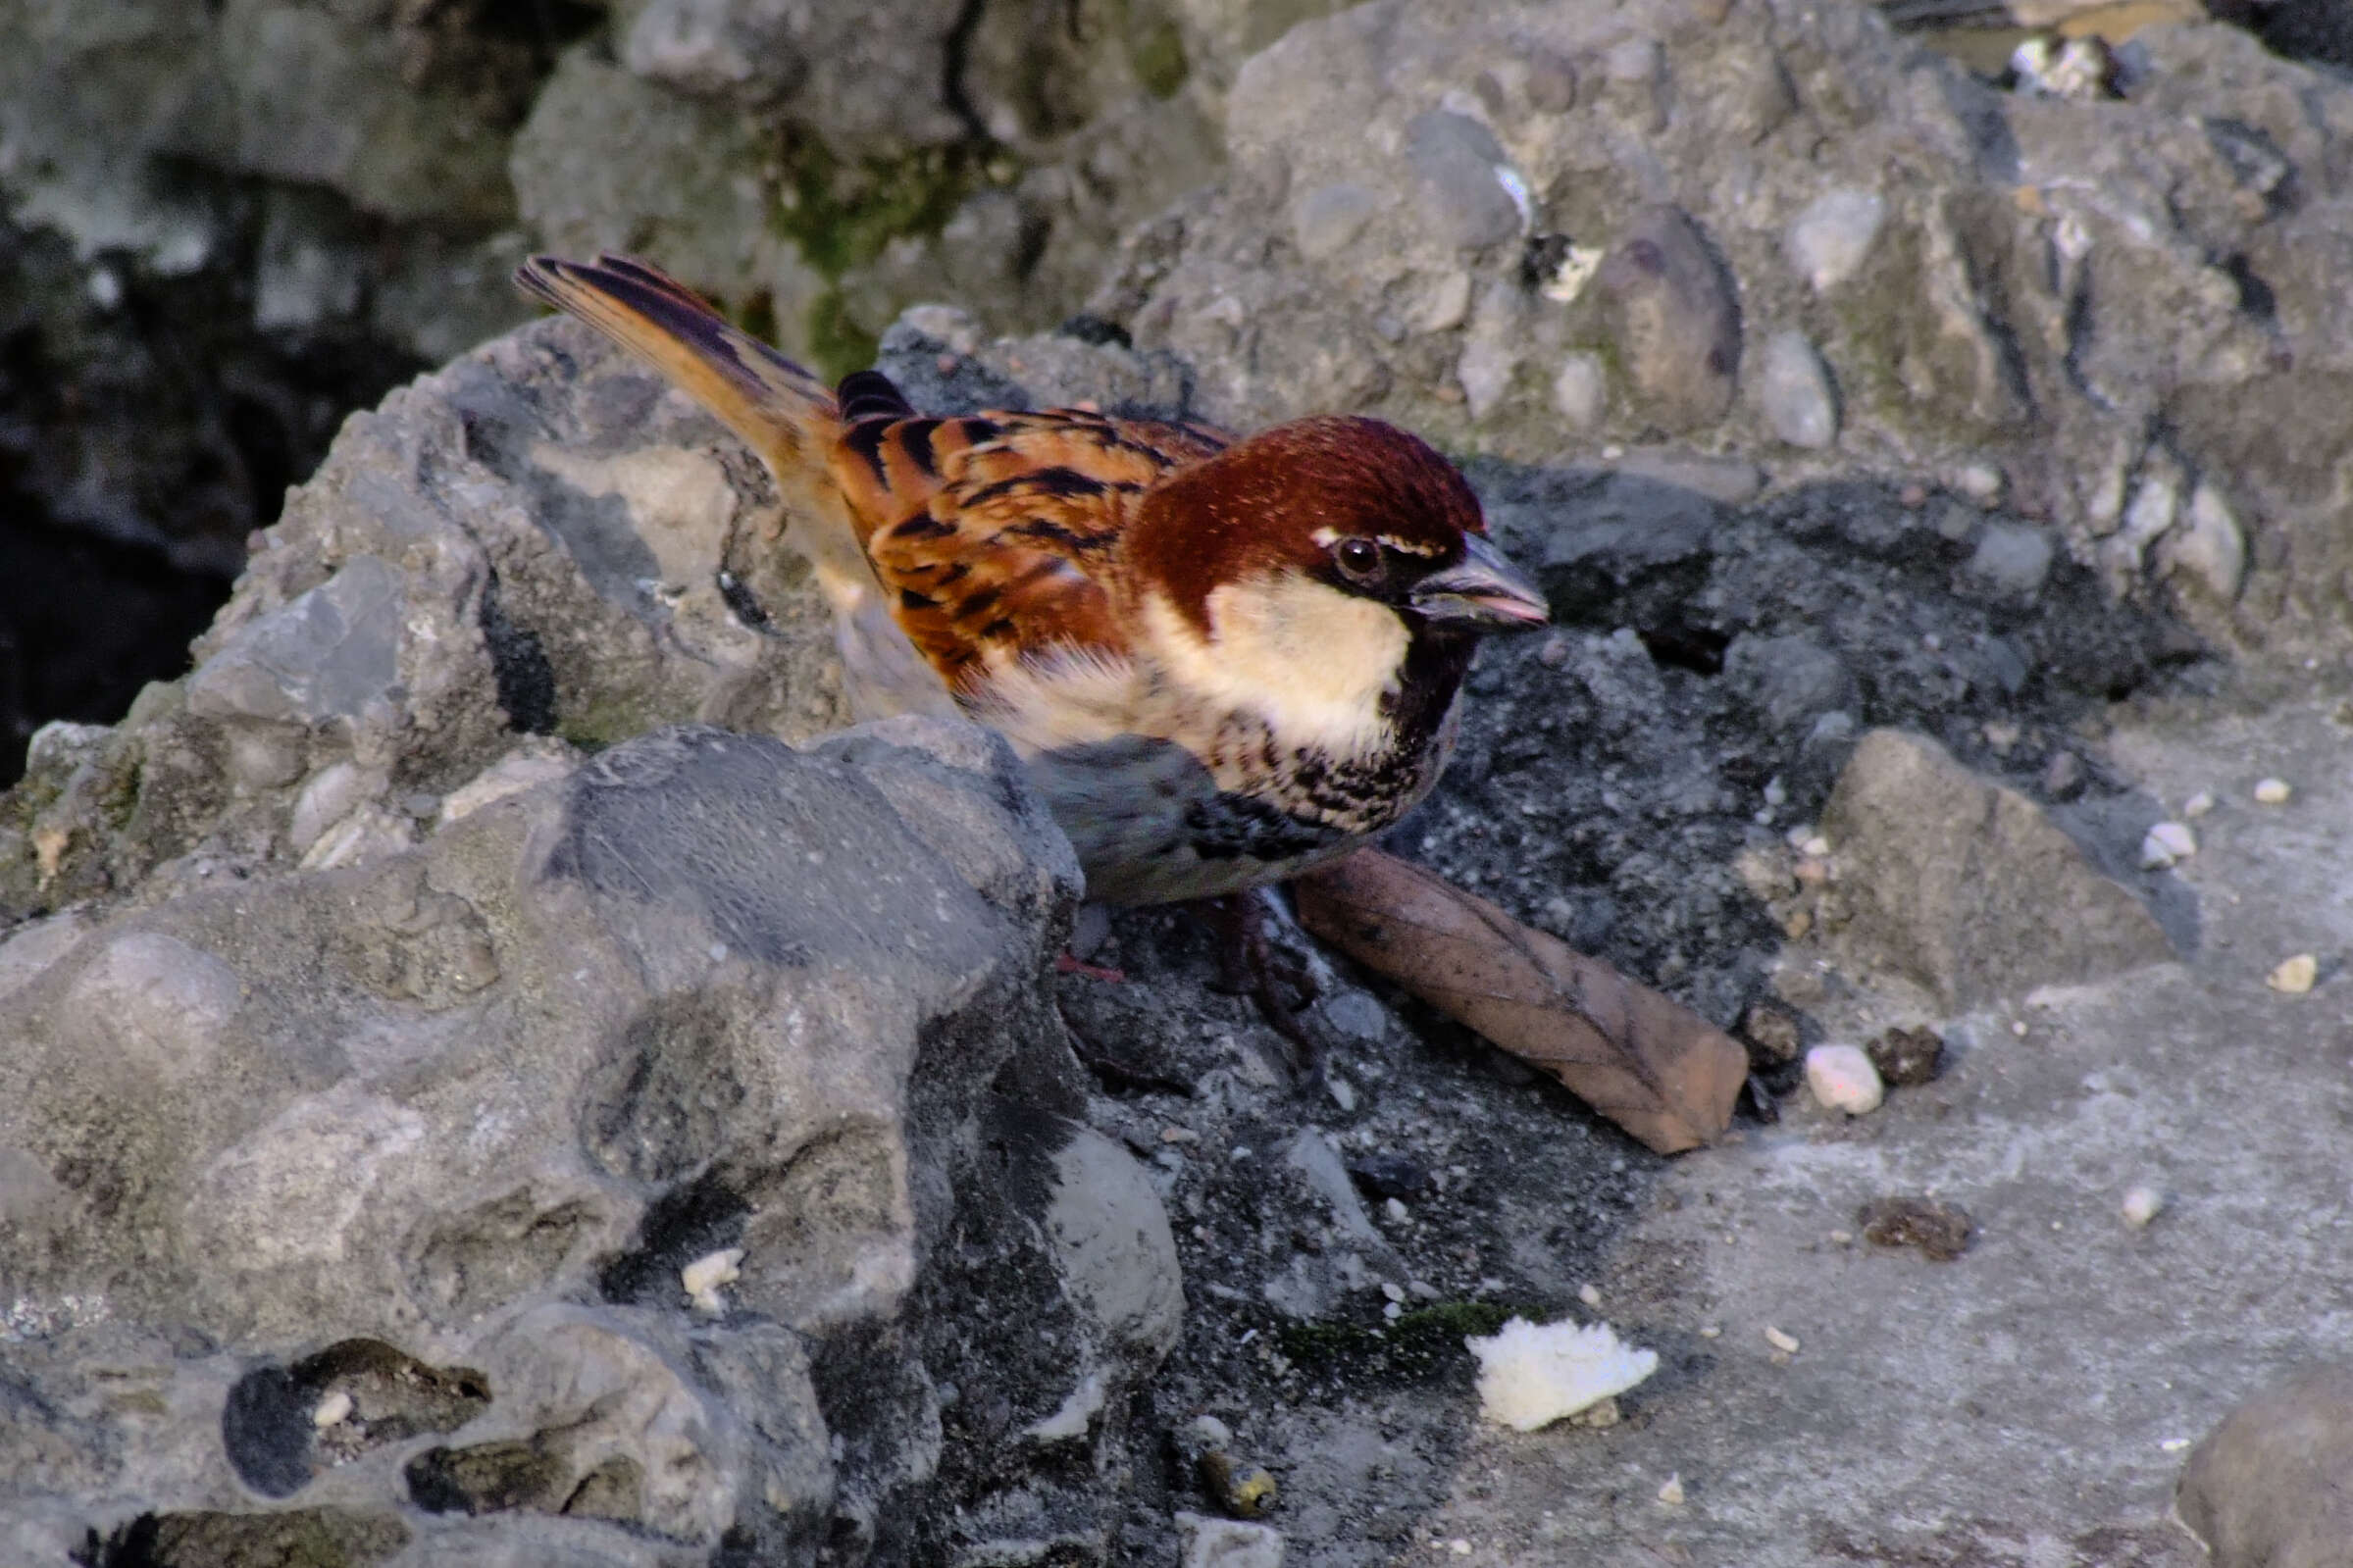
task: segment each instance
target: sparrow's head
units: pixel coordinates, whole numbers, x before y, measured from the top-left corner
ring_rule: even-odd
[[[1549,615],[1541,591],[1488,540],[1478,500],[1458,471],[1425,442],[1390,425],[1362,417],[1317,417],[1277,426],[1166,479],[1147,494],[1126,547],[1165,659],[1179,679],[1201,686],[1276,693],[1293,729],[1318,733],[1336,749],[1367,743],[1374,730],[1451,703],[1477,632],[1542,625]]]
[[[1145,500],[1131,552],[1138,567],[1204,635],[1216,635],[1218,591],[1256,582],[1326,589],[1334,615],[1347,613],[1349,601],[1385,608],[1409,632],[1430,628],[1472,632],[1542,625],[1549,614],[1541,591],[1489,542],[1478,499],[1456,467],[1418,437],[1383,422],[1358,417],[1315,417],[1276,426],[1160,482]],[[1291,597],[1295,613],[1307,613],[1319,596],[1301,592]]]

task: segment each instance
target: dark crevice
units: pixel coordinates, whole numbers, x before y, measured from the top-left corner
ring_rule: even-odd
[[[554,732],[557,716],[557,692],[553,671],[537,632],[511,620],[505,613],[499,582],[493,574],[485,588],[479,617],[491,660],[498,703],[507,715],[510,728],[523,733],[545,734]]]
[[[597,1275],[600,1294],[615,1304],[671,1303],[681,1294],[680,1274],[686,1264],[740,1240],[754,1205],[710,1173],[696,1181],[669,1191],[649,1206],[639,1226],[639,1246],[606,1262]]]
[[[986,125],[971,99],[965,81],[972,41],[982,20],[987,0],[964,0],[944,40],[944,75],[942,90],[944,103],[965,127],[966,135],[976,142],[986,144],[991,138]]]

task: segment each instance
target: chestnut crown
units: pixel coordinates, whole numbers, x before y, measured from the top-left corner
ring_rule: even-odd
[[[1286,575],[1304,576],[1350,595],[1385,603],[1408,619],[1499,627],[1541,624],[1547,618],[1541,592],[1489,543],[1478,498],[1455,466],[1420,438],[1383,422],[1362,417],[1321,416],[1277,425],[1163,481],[1147,495],[1128,542],[1130,559],[1204,635],[1211,631],[1210,595],[1222,585]]]

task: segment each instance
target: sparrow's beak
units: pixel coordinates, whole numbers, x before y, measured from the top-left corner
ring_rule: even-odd
[[[1459,564],[1423,578],[1410,592],[1411,607],[1431,622],[1485,628],[1520,628],[1544,625],[1549,619],[1549,606],[1539,587],[1483,535],[1465,534],[1465,557]]]

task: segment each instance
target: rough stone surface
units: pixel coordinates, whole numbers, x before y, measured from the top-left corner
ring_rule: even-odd
[[[2176,956],[2163,927],[2142,898],[2097,870],[2080,847],[2028,797],[1969,774],[1936,743],[1918,735],[1876,730],[1859,741],[1823,813],[1822,823],[1840,862],[1849,910],[1841,935],[1846,949],[1865,965],[1882,965],[1931,989],[1944,1007],[1968,1007],[2043,985],[2077,983]]]
[[[5,1485],[18,1502],[77,1500],[123,1541],[198,1512],[252,1550],[277,1514],[238,1518],[240,1488],[388,1518],[372,1560],[424,1562],[551,1541],[549,1516],[590,1514],[613,1562],[734,1541],[776,1562],[922,1552],[920,1500],[943,1475],[941,1381],[1087,1453],[1117,1448],[1131,1388],[1178,1338],[1182,1292],[1160,1199],[1125,1151],[1036,1104],[1003,1109],[988,1087],[1005,1072],[1051,1083],[1060,1042],[1038,981],[1076,884],[1075,866],[1000,741],[940,721],[897,721],[803,750],[702,727],[654,733],[359,870],[233,883],[60,935],[16,936],[1,1146],[10,1150],[11,1367],[31,1424]],[[1093,1493],[996,1469],[959,1477],[966,1509],[1056,1507],[1083,1536]],[[722,1244],[743,1250],[718,1319],[691,1311],[680,1269]],[[138,1420],[99,1396],[95,1365],[147,1347]]]
[[[1991,464],[2078,562],[2111,557],[2120,592],[2177,600],[2209,634],[2237,644],[2329,637],[2342,622],[2345,534],[2336,525],[2343,431],[2323,430],[2349,349],[2335,302],[2353,91],[2340,76],[2276,57],[2231,25],[2153,26],[2135,36],[2123,101],[2087,103],[2011,93],[1885,29],[1866,6],[1675,6],[1371,2],[1297,27],[1243,67],[1226,101],[1227,177],[1134,235],[1093,308],[1200,366],[1205,411],[1246,425],[1340,404],[1378,411],[1462,446],[1541,463],[1569,439],[1631,442],[1680,430],[1709,445],[1778,442],[1787,473],[1823,474],[1835,449],[1881,468],[1929,475]],[[1463,358],[1470,320],[1427,308],[1467,271],[1473,299],[1501,286],[1516,306],[1509,355],[1480,369],[1492,397],[1457,397],[1446,373]],[[2123,497],[2168,466],[2215,495],[2205,522],[2179,512],[2112,550]],[[1267,246],[1313,192],[1349,189],[1349,240]],[[1811,344],[1835,394],[1836,425],[1823,424],[1818,399],[1770,392],[1793,379],[1792,333]],[[1422,199],[1439,126],[1463,164],[1454,212]],[[1522,220],[1473,165],[1502,167],[1530,200]]]
[[[1275,925],[1339,1039],[1308,1086],[1247,1000],[1212,992],[1212,943],[1179,912],[1094,919],[1076,950],[1127,980],[1053,979],[1082,1077],[1033,984],[1065,929],[1054,897],[986,926],[978,957],[895,900],[926,888],[967,911],[1011,864],[1047,871],[997,753],[965,731],[863,734],[807,752],[664,726],[698,719],[802,738],[837,722],[834,675],[763,480],[727,437],[569,327],[531,328],[363,416],[269,538],[189,679],[39,735],[0,822],[0,1009],[18,1073],[0,1139],[0,1224],[54,1275],[0,1296],[0,1555],[10,1560],[717,1562],[839,1560],[1166,1564],[1233,1492],[1194,1462],[1211,1430],[1233,1475],[1272,1472],[1292,1561],[1633,1561],[2188,1564],[2195,1548],[2163,1519],[2185,1443],[2292,1367],[2343,1361],[2342,1096],[2327,1068],[2347,883],[2336,457],[2342,84],[2212,26],[2149,28],[2116,103],[2026,101],[1888,36],[1863,7],[1232,3],[969,10],[960,43],[908,12],[905,58],[820,83],[790,66],[836,20],[720,1],[621,9],[533,56],[497,144],[585,237],[645,235],[734,309],[839,357],[867,346],[927,409],[1087,399],[1236,420],[1360,406],[1426,430],[1465,460],[1501,539],[1543,578],[1558,625],[1482,654],[1456,768],[1392,844],[1724,1023],[1771,1018],[1758,1088],[1783,1119],[1663,1167],[1524,1069]],[[44,240],[41,321],[113,322],[73,363],[126,362],[133,321],[429,322],[454,351],[479,320],[402,281],[428,219],[354,218],[342,194],[264,178],[246,229],[192,174],[119,252]],[[1662,1360],[1616,1425],[1510,1439],[1478,1429],[1464,1336],[1595,1308]],[[1795,1092],[1804,1046],[1928,1027],[1947,1070],[1850,1123]],[[1825,810],[1863,736],[1895,726],[1936,741],[1875,840]],[[1787,332],[1812,344],[1840,399],[1834,446],[1778,440],[1758,381]],[[1039,333],[1089,288],[1094,225],[1211,177],[1221,113],[1235,153],[1221,185],[1131,228],[1090,317]],[[1928,1194],[1976,1228],[1959,1258],[1858,1244],[1857,1221]],[[193,470],[158,420],[159,489],[248,519],[276,470]],[[2047,952],[2081,958],[2111,914],[2166,961],[2040,986]],[[158,291],[192,233],[255,267],[252,294]],[[2197,855],[2143,878],[2130,856],[2147,825],[2203,792]],[[10,402],[0,437],[49,483],[131,443],[27,440]],[[846,107],[882,131],[846,148],[796,116],[881,79],[923,88]],[[151,39],[137,91],[84,76],[130,124],[171,97]],[[1966,898],[1910,858],[1941,834],[1988,878]],[[489,289],[506,227],[431,253]],[[312,110],[288,106],[284,157],[336,178]],[[1909,927],[1874,902],[1922,883],[1953,894]],[[2290,809],[2231,808],[2265,773],[2298,781]],[[114,18],[46,21],[90,63]],[[137,381],[83,383],[73,407],[138,407]],[[607,882],[526,877],[567,843]],[[2287,953],[2315,955],[2308,995],[2262,983]],[[2159,1224],[2117,1223],[2132,1189],[2167,1194]],[[677,789],[700,804],[677,823],[629,801]],[[864,1056],[824,1036],[865,997]],[[815,1104],[845,1107],[838,1137],[796,1142]],[[844,873],[836,828],[895,880]],[[904,1083],[898,1145],[867,1110]],[[7,356],[9,386],[75,381]],[[1456,203],[1423,175],[1480,169]]]
[[[2353,1370],[2334,1365],[2306,1372],[2242,1403],[2193,1450],[2183,1470],[2175,1504],[2184,1525],[2205,1545],[2216,1568],[2322,1568],[2341,1560],[2353,1533],[2353,1500],[2343,1482],[2353,1458]]]
[[[1802,332],[1789,329],[1770,337],[1764,346],[1756,390],[1776,438],[1792,446],[1814,449],[1829,446],[1836,438],[1838,426],[1835,391],[1818,354]]]

